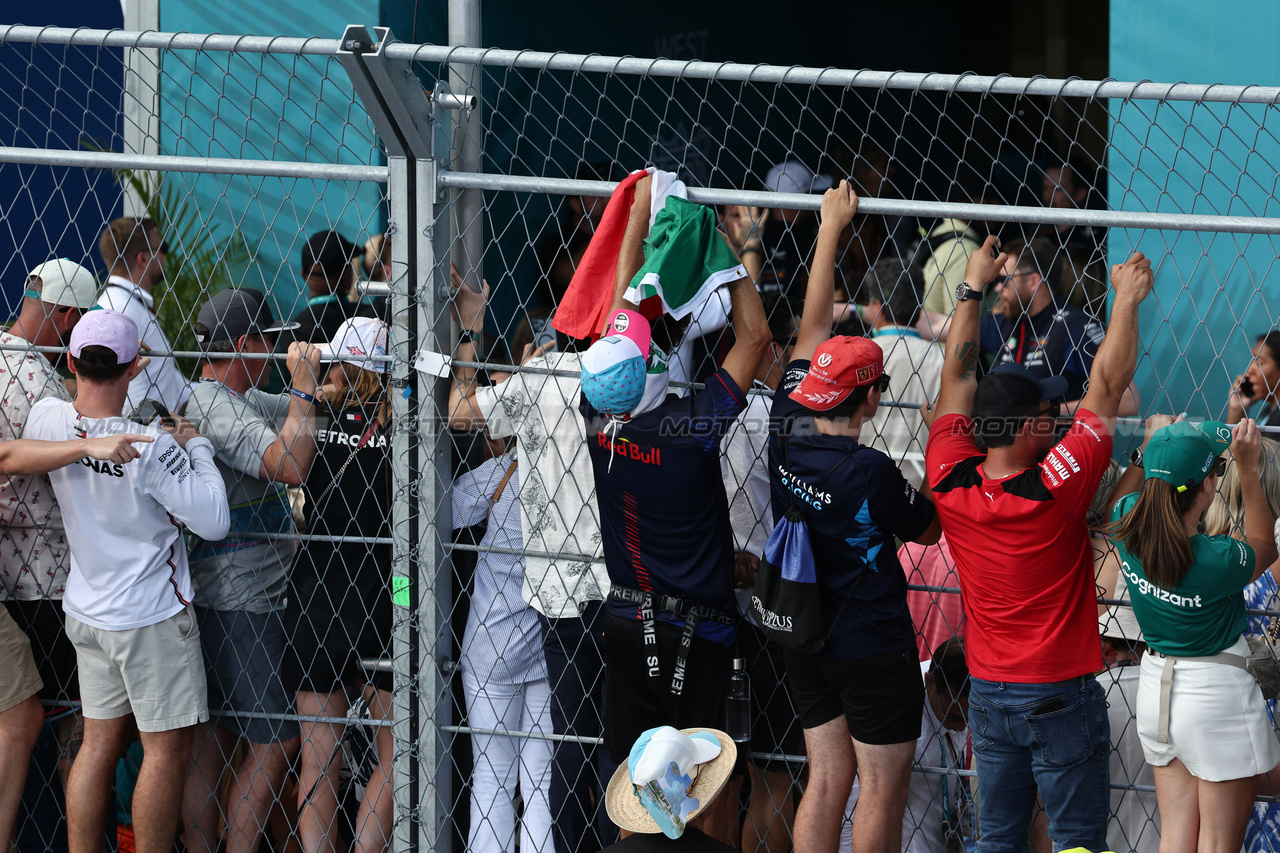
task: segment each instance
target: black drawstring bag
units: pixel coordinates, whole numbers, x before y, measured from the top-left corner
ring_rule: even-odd
[[[816,570],[807,522],[793,498],[792,505],[775,526],[760,558],[751,603],[751,611],[764,633],[781,647],[801,654],[812,655],[821,651],[830,636],[830,630],[825,630],[821,608],[821,590],[817,582]],[[815,488],[820,490],[827,480],[861,445],[857,445],[835,465]],[[784,436],[784,456],[789,474],[789,437]]]

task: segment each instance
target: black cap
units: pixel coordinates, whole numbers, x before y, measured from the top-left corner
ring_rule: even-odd
[[[200,310],[197,321],[209,331],[203,338],[198,332],[196,338],[203,349],[218,341],[235,341],[247,334],[263,334],[292,330],[299,327],[298,323],[277,324],[269,305],[261,294],[251,290],[233,288],[216,293]]]
[[[1028,416],[1037,413],[1041,402],[1062,398],[1067,391],[1068,383],[1064,376],[1052,376],[1042,380],[1021,364],[1010,362],[998,366],[980,380],[974,396],[972,415],[974,419]]]
[[[335,280],[350,263],[353,258],[364,255],[363,248],[348,240],[335,230],[327,230],[311,235],[301,249],[301,270],[304,276],[317,263],[331,280]]]

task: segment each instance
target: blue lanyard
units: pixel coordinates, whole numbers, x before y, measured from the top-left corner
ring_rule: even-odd
[[[896,326],[897,325],[873,330],[872,335],[873,338],[883,336],[896,336],[922,338],[917,330],[908,327]]]

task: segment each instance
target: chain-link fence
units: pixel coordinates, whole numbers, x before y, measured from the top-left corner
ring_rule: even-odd
[[[189,542],[216,728],[200,729],[182,814],[188,846],[336,848],[588,850],[611,841],[602,792],[613,765],[601,748],[606,568],[579,397],[578,356],[549,323],[607,214],[606,200],[628,171],[652,165],[683,180],[689,201],[711,205],[766,301],[774,346],[741,417],[720,444],[735,551],[757,555],[770,527],[761,433],[811,269],[821,188],[848,176],[862,201],[836,257],[837,329],[876,335],[893,382],[862,442],[890,454],[913,483],[924,474],[920,406],[937,394],[940,347],[966,258],[990,231],[1019,251],[1013,268],[1044,286],[1005,284],[984,321],[984,351],[1067,375],[1080,394],[1107,311],[1107,268],[1139,248],[1154,259],[1157,289],[1142,313],[1142,358],[1116,441],[1118,459],[1136,446],[1140,417],[1159,410],[1210,418],[1233,415],[1231,389],[1268,419],[1280,379],[1280,353],[1255,340],[1277,323],[1264,294],[1280,222],[1272,219],[1275,89],[843,71],[408,45],[355,26],[337,40],[96,32],[12,27],[0,30],[0,64],[11,77],[0,179],[10,191],[0,237],[14,243],[0,276],[13,318],[45,303],[23,296],[28,271],[58,255],[98,271],[103,297],[154,303],[152,359],[193,383],[172,403],[213,439],[232,500],[232,533],[224,543]],[[65,844],[63,782],[80,721],[57,586],[27,576],[66,568],[59,518],[36,506],[48,483],[12,480],[5,590],[44,667],[49,724],[32,761],[19,845]],[[806,779],[803,735],[775,651],[744,621],[735,648],[752,675],[754,723],[731,836],[744,849],[786,850]],[[1154,851],[1160,830],[1134,723],[1136,642],[1105,547],[1097,555],[1112,726],[1113,849]],[[944,819],[960,828],[973,792],[970,744],[930,705],[916,756],[903,845],[942,850]],[[200,309],[227,287],[260,291],[274,312],[350,358],[313,388],[289,362],[284,341],[236,336],[210,358]],[[921,659],[964,630],[956,576],[944,546],[902,548]],[[680,390],[707,382],[733,342],[726,303],[714,296],[672,344],[671,379]],[[62,396],[63,324],[12,329],[2,351],[44,371],[33,397]],[[378,340],[334,340],[338,323],[356,316],[387,323],[389,370],[372,358]],[[1270,848],[1272,805],[1259,802],[1248,845]],[[104,225],[125,215],[151,219],[125,228],[99,259]],[[1262,618],[1275,617],[1274,584],[1249,594]],[[327,415],[284,409],[321,392]],[[127,768],[121,765],[120,825],[128,825]],[[224,592],[219,582],[238,575],[252,593]],[[21,433],[21,419],[7,412],[5,438]]]

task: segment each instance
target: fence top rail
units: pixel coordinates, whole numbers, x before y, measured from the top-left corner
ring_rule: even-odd
[[[275,36],[173,33],[12,25],[0,25],[0,43],[29,43],[105,47],[121,47],[184,50],[195,50],[298,55],[335,56],[341,41],[337,38],[306,38]]]
[[[1280,218],[1115,210],[1074,209],[866,198],[859,201],[859,211],[875,215],[896,215],[932,218],[952,216],[968,220],[1080,225],[1122,228],[1280,235]],[[618,185],[614,182],[461,172],[440,171],[438,178],[439,186],[518,192],[595,196],[609,196]],[[816,194],[807,195],[690,186],[688,190],[689,200],[704,204],[735,204],[820,210],[822,197]]]
[[[950,93],[1025,95],[1143,100],[1271,104],[1280,102],[1280,87],[1152,82],[1148,81],[1124,82],[1112,79],[1094,80],[979,75],[842,69],[611,56],[542,52],[537,51],[397,43],[386,46],[385,55],[397,59],[544,70],[551,70],[762,83],[778,83]]]
[[[256,177],[276,177],[303,180],[372,182],[384,183],[388,182],[388,167],[362,164],[271,160],[142,154],[0,146],[0,164],[6,163],[112,169],[132,169],[174,172],[191,172]]]
[[[909,72],[841,69],[576,54],[492,48],[474,48],[397,42],[386,46],[384,54],[393,59],[529,69],[697,79],[955,93],[1018,95],[1253,104],[1280,104],[1280,87],[1271,86],[1117,81],[1113,79],[1094,80]],[[9,25],[0,25],[0,42],[244,52],[324,56],[336,55],[341,39],[213,34],[173,33]]]

